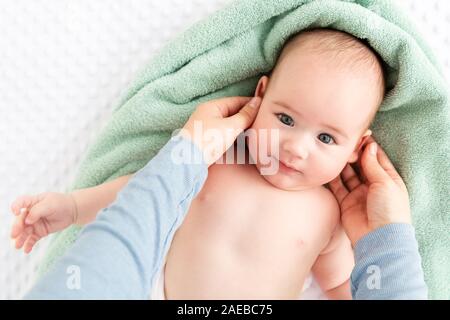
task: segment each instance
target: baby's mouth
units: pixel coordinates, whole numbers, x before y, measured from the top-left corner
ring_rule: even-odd
[[[278,161],[279,165],[279,171],[283,172],[281,173],[292,174],[301,174],[301,171],[295,169],[287,165],[282,161],[276,158],[276,157],[272,157],[277,161]]]

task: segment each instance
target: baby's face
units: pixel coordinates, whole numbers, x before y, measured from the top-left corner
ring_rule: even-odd
[[[346,71],[338,68],[325,59],[307,53],[296,57],[294,63],[289,56],[282,62],[277,71],[269,79],[266,75],[260,79],[255,94],[262,97],[260,109],[251,129],[256,129],[258,140],[256,149],[249,147],[249,152],[259,170],[270,166],[265,159],[280,160],[279,169],[276,174],[264,175],[265,179],[278,188],[286,190],[302,190],[326,184],[338,176],[348,162],[355,162],[358,157],[358,151],[371,132],[366,129],[371,111],[378,107],[377,94],[371,77],[361,72]],[[262,147],[260,129],[277,129],[279,138],[272,141],[269,137],[266,147]],[[282,163],[297,170],[286,170]],[[270,89],[266,89],[270,81]]]

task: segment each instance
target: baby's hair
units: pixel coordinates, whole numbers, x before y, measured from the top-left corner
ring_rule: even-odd
[[[359,70],[374,70],[376,74],[376,85],[379,89],[378,102],[372,111],[365,127],[364,131],[369,128],[381,103],[382,103],[385,93],[385,78],[383,61],[378,54],[368,43],[365,39],[360,39],[352,35],[342,31],[328,28],[315,28],[304,30],[290,36],[285,43],[275,65],[268,75],[271,76],[285,56],[294,49],[301,47],[321,55],[325,54],[336,64],[341,67],[346,67],[355,68]]]

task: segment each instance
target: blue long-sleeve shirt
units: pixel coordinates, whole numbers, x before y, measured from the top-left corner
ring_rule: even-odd
[[[100,212],[95,220],[84,228],[73,245],[35,285],[25,297],[27,299],[148,299],[151,291],[151,287],[162,264],[176,230],[182,223],[192,200],[201,189],[207,177],[208,171],[200,149],[188,139],[177,136],[171,139],[148,164],[136,173],[118,194],[114,203]],[[406,298],[419,299],[426,298],[426,288],[420,263],[420,259],[412,226],[405,224],[396,224],[377,229],[359,241],[355,247],[356,265],[351,277],[353,297],[357,299],[398,299]],[[376,277],[375,273],[367,273],[368,268],[372,268],[379,267],[380,280],[379,284],[370,277]],[[188,163],[179,163],[183,160],[192,160]]]
[[[424,279],[418,247],[417,241],[415,237],[413,226],[409,224],[397,223],[383,226],[368,234],[357,242],[354,250],[356,263],[351,275],[351,287],[353,299],[427,299],[427,288]]]

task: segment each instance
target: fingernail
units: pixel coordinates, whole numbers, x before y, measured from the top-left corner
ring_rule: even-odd
[[[31,219],[28,219],[28,217],[25,221],[26,224],[31,224],[32,223]]]
[[[258,97],[254,97],[250,100],[249,105],[250,107],[255,108],[256,108],[256,107],[258,104]]]
[[[370,150],[369,150],[371,154],[372,155],[376,155],[377,151],[377,145],[376,143],[372,143],[370,146]]]

